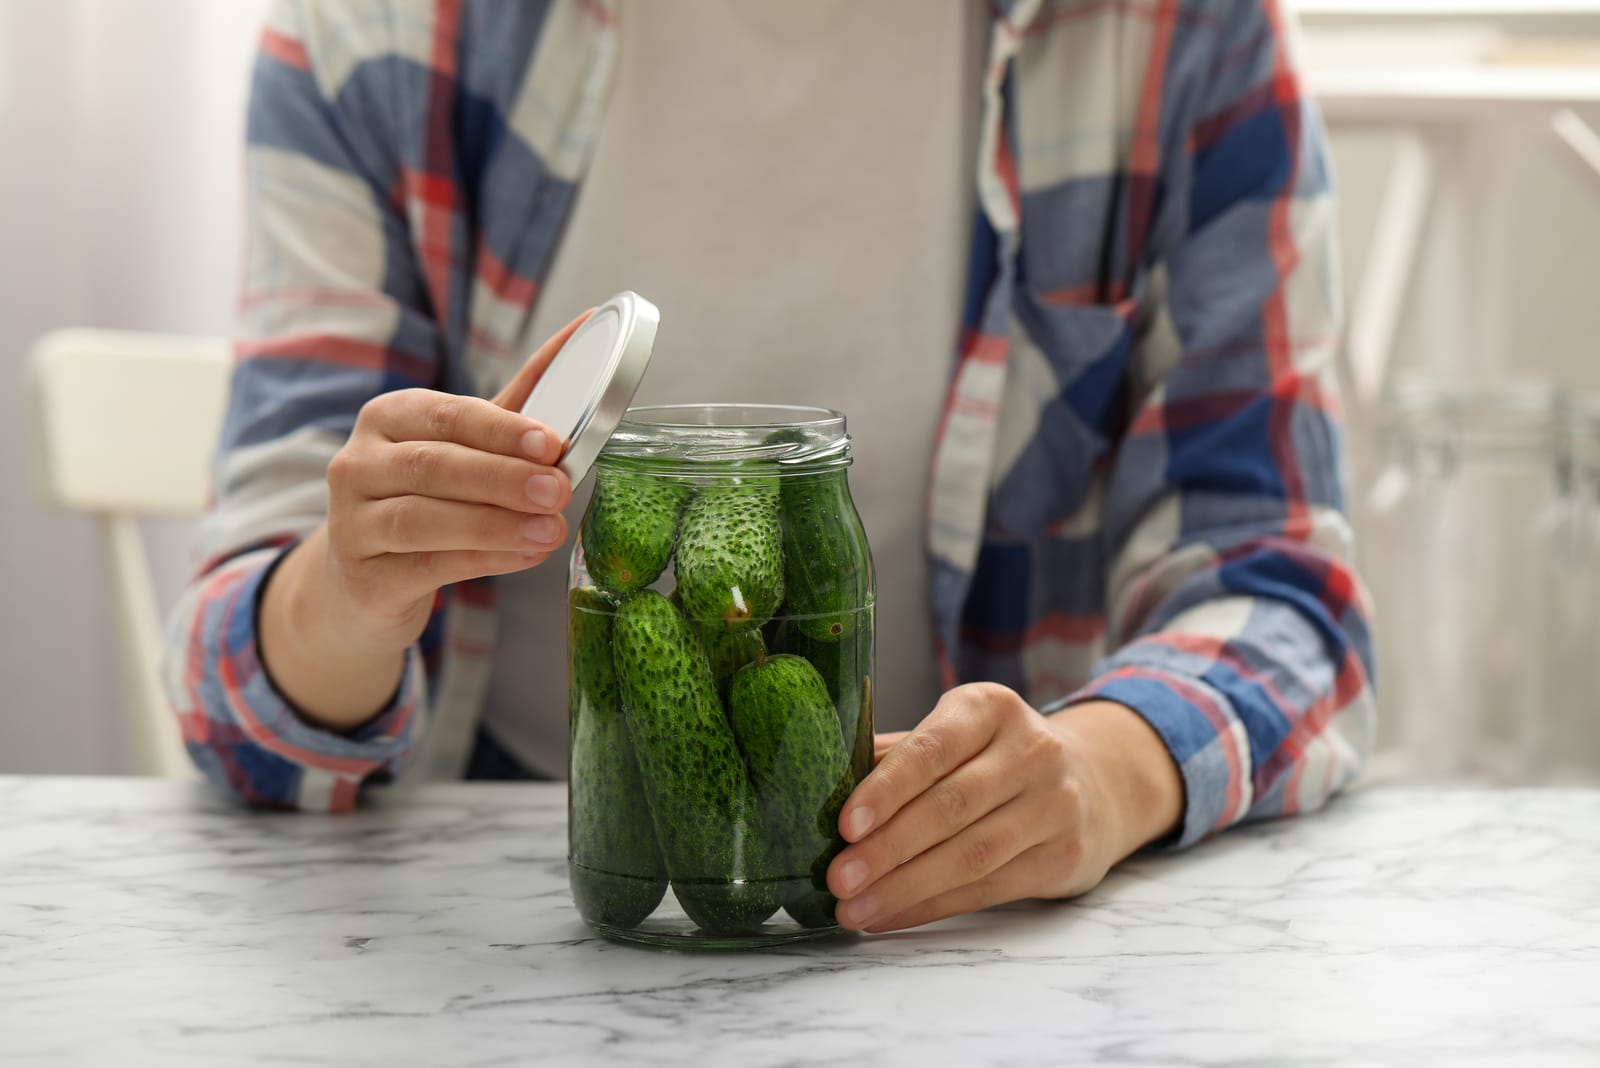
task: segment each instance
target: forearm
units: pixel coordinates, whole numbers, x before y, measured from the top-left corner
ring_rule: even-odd
[[[259,631],[260,654],[271,680],[281,693],[311,724],[341,733],[370,720],[391,702],[402,676],[408,642],[401,633],[341,611],[332,584],[336,581],[327,565],[327,526],[320,526],[290,552],[266,582],[261,597]]]

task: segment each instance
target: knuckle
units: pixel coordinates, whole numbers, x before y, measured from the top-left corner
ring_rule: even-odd
[[[904,744],[911,759],[925,771],[937,774],[943,769],[947,748],[946,744],[936,731],[924,731],[913,734],[906,739]]]
[[[1075,775],[1064,775],[1059,785],[1058,801],[1064,813],[1075,822],[1081,820],[1085,807],[1084,788],[1082,783]]]
[[[502,408],[497,405],[492,405],[487,409],[488,419],[486,428],[494,441],[503,441],[508,448],[515,448],[527,427],[523,416],[515,412]]]
[[[1008,711],[1014,708],[1016,703],[1013,699],[1013,691],[1001,684],[990,682],[973,683],[975,703],[989,715]]]
[[[1018,744],[1019,755],[1022,761],[1029,766],[1042,765],[1062,767],[1066,756],[1066,746],[1062,739],[1049,729],[1041,717],[1033,728],[1023,734]]]
[[[897,835],[893,838],[879,843],[870,843],[869,847],[863,849],[863,859],[867,860],[871,872],[889,872],[915,857],[915,853],[901,835]]]
[[[486,500],[514,502],[525,507],[530,503],[525,490],[528,476],[526,467],[514,460],[507,459],[482,464],[477,473],[478,488]]]
[[[499,511],[486,508],[480,511],[474,523],[474,534],[483,545],[510,544],[516,540],[505,518]]]
[[[441,459],[438,450],[429,444],[419,442],[410,444],[397,450],[396,462],[400,470],[400,475],[406,485],[416,488],[430,485],[435,478]]]
[[[1064,868],[1066,872],[1076,872],[1083,864],[1086,857],[1086,850],[1083,838],[1079,835],[1075,834],[1069,836],[1061,843],[1057,852],[1057,860]]]
[[[358,476],[359,460],[354,450],[348,445],[334,454],[327,465],[326,478],[331,488],[340,489],[350,486],[356,481]]]
[[[986,835],[974,834],[966,837],[961,846],[961,860],[966,873],[975,878],[982,877],[990,871],[991,862],[995,849],[993,841]]]
[[[364,428],[375,421],[380,423],[394,410],[396,402],[393,393],[385,393],[374,397],[363,403],[357,414],[356,424],[358,428]]]
[[[384,525],[390,543],[398,548],[410,544],[418,524],[417,511],[414,505],[405,498],[394,498],[386,503]]]
[[[966,790],[960,785],[945,781],[937,785],[932,792],[932,798],[942,818],[946,825],[964,825],[966,816],[970,808],[970,801]]]
[[[440,554],[434,551],[423,551],[411,555],[413,565],[419,578],[431,584],[440,566]]]
[[[429,425],[435,436],[442,440],[452,440],[462,418],[463,405],[457,398],[444,397],[433,401],[427,416]]]

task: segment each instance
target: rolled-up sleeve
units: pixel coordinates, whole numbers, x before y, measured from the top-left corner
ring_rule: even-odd
[[[1106,525],[1112,653],[1071,701],[1103,697],[1135,709],[1158,731],[1181,770],[1188,800],[1177,845],[1186,845],[1238,821],[1313,809],[1357,777],[1374,728],[1373,663],[1367,602],[1352,564],[1352,534],[1345,515],[1334,360],[1338,310],[1333,203],[1324,132],[1302,89],[1277,3],[1240,4],[1210,71],[1200,73],[1189,143],[1165,174],[1166,195],[1185,198],[1183,233],[1156,265],[1170,329],[1139,356],[1148,383],[1109,474]]]
[[[277,561],[326,516],[326,470],[365,402],[388,389],[436,385],[441,347],[395,189],[399,188],[398,164],[383,151],[380,117],[350,114],[380,99],[374,79],[383,78],[382,41],[341,36],[332,10],[280,1],[268,16],[255,66],[248,121],[246,262],[230,401],[214,471],[214,503],[200,530],[200,567],[169,620],[163,678],[188,750],[198,767],[224,790],[254,806],[335,810],[353,807],[361,785],[380,773],[395,773],[410,756],[425,725],[427,681],[419,648],[411,650],[393,702],[359,730],[345,735],[319,729],[300,717],[276,689],[263,665],[256,624],[260,592]]]

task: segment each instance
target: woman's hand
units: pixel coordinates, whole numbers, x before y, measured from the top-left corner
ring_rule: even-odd
[[[840,830],[850,845],[830,864],[828,883],[841,902],[836,914],[842,926],[876,932],[907,928],[1021,898],[1068,898],[1095,887],[1114,863],[1175,827],[1182,811],[1183,789],[1178,770],[1158,735],[1132,710],[1110,702],[1085,702],[1045,718],[1008,687],[975,683],[948,691],[933,712],[912,732],[878,737],[880,763],[856,789],[841,812]]]
[[[329,517],[284,559],[263,592],[261,646],[276,685],[308,716],[333,729],[353,727],[380,710],[398,683],[405,650],[423,633],[439,588],[466,580],[522,570],[542,563],[567,537],[563,512],[573,493],[566,475],[554,466],[566,446],[558,435],[519,411],[544,369],[588,313],[547,341],[493,401],[414,388],[382,394],[361,407],[351,436],[327,466]]]

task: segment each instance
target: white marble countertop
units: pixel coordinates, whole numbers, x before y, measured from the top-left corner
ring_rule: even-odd
[[[897,935],[841,939],[761,953],[698,955],[615,946],[590,936],[567,900],[562,786],[447,785],[389,797],[350,817],[251,814],[232,809],[198,785],[133,780],[0,778],[0,1063],[11,1064],[829,1064],[1517,1064],[1600,1064],[1600,791],[1373,790],[1343,799],[1323,814],[1236,830],[1183,856],[1139,857],[1078,903],[1021,905]]]

